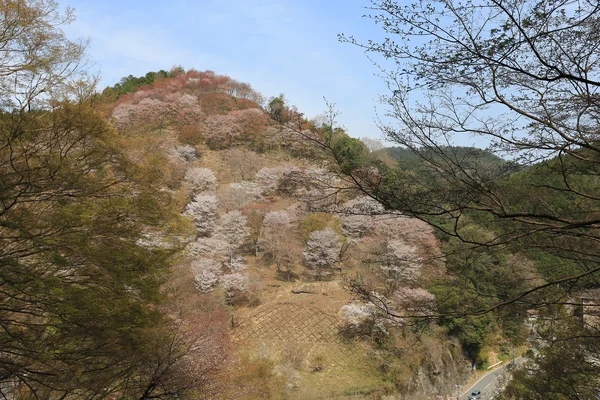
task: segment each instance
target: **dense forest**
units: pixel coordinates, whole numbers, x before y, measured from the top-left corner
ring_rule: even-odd
[[[599,197],[596,56],[597,32],[598,10],[586,2],[570,13],[572,2],[490,1],[488,19],[472,18],[483,11],[479,3],[456,8],[451,1],[425,2],[406,8],[395,2],[372,2],[380,13],[372,17],[391,34],[431,35],[430,46],[415,49],[389,41],[362,43],[342,35],[341,40],[412,66],[389,78],[394,93],[384,100],[398,124],[381,126],[391,148],[372,138],[355,139],[337,124],[334,106],[311,120],[281,95],[268,98],[229,76],[177,66],[136,77],[131,75],[100,91],[90,73],[84,43],[70,41],[60,27],[75,17],[50,0],[12,0],[0,4],[0,368],[0,395],[6,399],[396,399],[466,398],[463,392],[492,368],[505,372],[485,398],[522,399],[598,399],[600,382],[598,201]],[[436,107],[414,106],[403,77],[413,79],[436,102]],[[489,137],[487,149],[455,145],[449,138],[464,132]],[[464,89],[466,96],[449,105],[448,89]],[[489,116],[485,107],[493,103],[509,111]],[[459,36],[449,39],[453,31],[435,28],[454,21]],[[548,67],[547,57],[558,57],[562,62]],[[466,38],[480,27],[481,36]]]

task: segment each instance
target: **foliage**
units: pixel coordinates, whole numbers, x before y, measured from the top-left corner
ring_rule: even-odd
[[[60,26],[71,23],[74,19],[73,9],[68,8],[63,11],[52,0],[41,0],[36,2],[12,1],[3,2],[0,29],[0,42],[2,50],[2,58],[0,62],[0,108],[5,111],[18,113],[51,106],[54,101],[88,98],[93,92],[93,85],[87,73],[89,64],[84,55],[87,43],[68,41]]]
[[[170,71],[160,70],[156,72],[151,71],[140,77],[134,77],[133,75],[129,75],[120,79],[118,83],[111,87],[107,87],[102,91],[102,96],[112,101],[116,100],[121,96],[128,93],[132,93],[141,86],[148,85],[159,80],[176,76],[176,75],[181,72],[174,69]]]
[[[373,0],[371,18],[385,30],[385,39],[363,42],[343,35],[339,38],[362,48],[373,57],[381,56],[397,69],[382,71],[391,92],[382,99],[395,123],[381,123],[385,138],[401,146],[393,151],[404,158],[397,167],[365,162],[368,167],[378,166],[378,172],[364,174],[365,169],[354,168],[355,156],[329,145],[333,158],[355,187],[381,202],[385,207],[420,219],[436,227],[441,239],[447,243],[444,250],[455,287],[436,288],[436,295],[444,323],[461,338],[473,358],[489,332],[487,326],[492,320],[517,336],[520,329],[508,326],[507,319],[523,320],[525,308],[542,308],[564,303],[588,288],[597,288],[600,263],[598,256],[598,145],[597,132],[598,110],[598,35],[599,11],[594,2],[533,0],[462,2],[447,0],[429,0],[410,3]],[[454,145],[469,135],[487,147],[486,151]],[[593,352],[597,333],[580,342],[583,352]],[[528,260],[532,266],[523,271],[522,264],[509,262],[510,256]],[[573,391],[586,391],[586,380],[570,382]],[[564,341],[578,334],[563,329]],[[557,377],[556,386],[568,382],[568,377]],[[511,162],[498,160],[506,156]]]
[[[506,399],[541,400],[593,399],[597,398],[600,372],[597,360],[600,354],[600,349],[597,341],[590,342],[590,338],[598,335],[598,325],[582,325],[580,317],[573,317],[564,307],[558,306],[543,311],[539,317],[559,320],[561,324],[540,324],[541,338],[543,344],[532,358],[526,362],[524,367],[514,372],[514,376],[501,398]]]
[[[169,237],[180,238],[184,233],[177,214],[164,207],[173,200],[163,188],[162,176],[155,171],[166,171],[166,157],[156,152],[149,152],[145,158],[132,157],[137,150],[130,138],[118,135],[95,107],[93,81],[86,77],[84,44],[68,41],[60,29],[61,25],[72,21],[71,9],[61,12],[54,1],[10,1],[2,3],[0,46],[3,50],[0,65],[2,91],[0,103],[0,248],[1,324],[0,385],[5,396],[27,398],[99,398],[125,392],[127,397],[141,397],[145,389],[139,379],[173,335],[162,329],[172,323],[161,311],[163,296],[160,289],[178,244]],[[148,237],[160,237],[161,245],[147,245]]]
[[[312,233],[316,231],[320,231],[328,228],[332,230],[337,234],[341,236],[342,232],[341,228],[342,224],[340,219],[333,215],[328,213],[311,213],[300,221],[300,232],[302,241],[305,243],[309,240]]]
[[[339,167],[345,172],[348,173],[358,168],[364,164],[369,151],[365,145],[358,139],[352,138],[339,128],[335,128],[331,133],[326,132],[325,136],[325,140],[329,142],[329,145],[338,162]]]

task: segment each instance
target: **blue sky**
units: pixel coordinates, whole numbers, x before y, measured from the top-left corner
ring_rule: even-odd
[[[70,38],[89,37],[92,42],[88,52],[101,71],[101,87],[114,84],[122,77],[131,74],[139,77],[147,72],[182,65],[185,69],[211,70],[251,84],[255,89],[267,97],[284,93],[288,101],[310,118],[326,111],[323,96],[333,103],[341,114],[337,121],[354,137],[379,137],[379,131],[374,121],[376,107],[382,112],[376,98],[387,91],[380,77],[375,77],[376,69],[359,48],[338,42],[337,33],[353,34],[358,38],[374,38],[382,34],[370,19],[361,18],[370,4],[369,0],[233,0],[229,1],[207,0],[194,1],[178,0],[163,1],[103,0],[60,0],[62,5],[74,6],[77,20],[65,29]]]

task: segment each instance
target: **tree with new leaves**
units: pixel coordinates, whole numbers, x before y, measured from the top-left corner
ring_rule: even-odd
[[[74,18],[73,9],[67,8],[62,12],[53,0],[41,0],[36,2],[8,1],[2,4],[0,31],[1,50],[0,71],[0,105],[5,110],[21,112],[46,106],[57,100],[64,100],[68,98],[87,98],[93,93],[87,71],[89,65],[85,57],[86,42],[75,42],[67,39],[60,27],[72,22]]]
[[[374,58],[381,56],[384,60],[379,65],[391,91],[382,99],[393,122],[380,124],[386,139],[410,150],[422,165],[417,172],[387,166],[372,160],[365,160],[360,168],[348,168],[348,162],[337,163],[355,185],[388,208],[419,218],[436,227],[442,238],[451,240],[445,250],[461,255],[454,258],[459,264],[449,264],[455,273],[476,276],[476,267],[490,277],[495,264],[519,274],[519,265],[503,265],[506,254],[526,254],[537,263],[531,277],[516,290],[503,290],[502,281],[482,279],[464,280],[470,286],[461,291],[481,294],[475,302],[458,302],[451,312],[463,315],[482,315],[498,309],[575,306],[577,294],[589,288],[597,288],[600,267],[598,202],[600,198],[598,132],[600,63],[600,9],[597,2],[573,0],[492,0],[478,1],[430,0],[411,3],[373,0],[369,15],[384,31],[383,39],[366,41],[341,35],[341,40],[359,46]],[[455,147],[460,141],[472,137],[485,145],[486,151]],[[598,333],[593,331],[580,343],[594,357]],[[555,398],[576,398],[578,382],[573,381],[571,394],[562,393]],[[489,154],[509,158],[510,162],[489,164]],[[328,145],[336,161],[343,161],[343,155]],[[564,341],[577,336],[572,330],[564,329]]]
[[[163,188],[161,178],[154,169],[166,168],[166,157],[158,153],[151,154],[152,166],[131,155],[135,150],[127,137],[119,136],[95,107],[93,80],[87,77],[83,43],[68,41],[60,27],[74,19],[71,10],[61,11],[56,2],[45,0],[14,0],[0,3],[0,194],[0,348],[0,389],[6,398],[103,398],[126,393],[126,397],[140,398],[145,391],[139,378],[165,343],[171,336],[160,328],[170,326],[170,320],[160,312],[162,282],[178,245],[163,233],[169,227],[174,238],[179,236],[178,217],[164,206],[173,200]],[[161,245],[148,245],[148,236],[161,237]]]

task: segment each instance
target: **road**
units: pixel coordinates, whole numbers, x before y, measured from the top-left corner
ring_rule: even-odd
[[[492,371],[482,377],[459,397],[462,400],[466,400],[473,391],[481,390],[481,395],[480,400],[490,400],[494,398],[494,394],[501,384],[501,378],[503,375],[508,364],[506,362],[503,366]],[[525,357],[519,357],[515,359],[515,363],[517,366],[521,364],[525,361]]]

